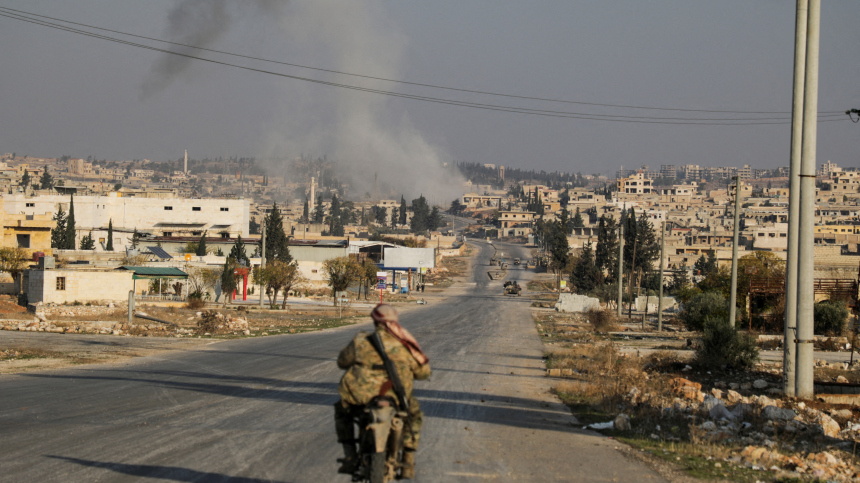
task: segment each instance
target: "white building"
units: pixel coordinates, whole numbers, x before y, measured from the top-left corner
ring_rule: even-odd
[[[249,235],[250,199],[142,198],[121,196],[117,191],[104,196],[74,196],[75,224],[77,231],[77,242],[91,230],[106,230],[111,220],[115,230],[133,230],[158,236],[200,236],[205,231],[210,236],[234,238],[239,235],[245,236]],[[68,214],[70,197],[63,195],[52,195],[29,197],[22,194],[3,195],[6,213],[32,215],[49,213],[53,217],[60,207]],[[115,244],[116,251],[124,248]]]

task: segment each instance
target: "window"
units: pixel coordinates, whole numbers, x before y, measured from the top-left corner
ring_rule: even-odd
[[[56,290],[60,291],[61,289],[62,291],[66,290],[66,277],[57,277],[56,280]]]
[[[25,203],[25,206],[28,208],[35,207],[35,203]]]
[[[201,211],[201,207],[192,207],[192,211],[199,211],[197,212]]]
[[[174,234],[171,232],[165,232],[164,231],[163,236],[168,237],[170,237]]]
[[[18,234],[17,236],[16,234],[17,243],[18,247],[23,248],[30,248],[30,235],[28,235]]]
[[[227,207],[221,207],[220,210],[221,212],[225,212],[229,211],[229,208]]]
[[[171,206],[164,206],[164,210],[167,211],[172,211],[173,209],[173,207]]]

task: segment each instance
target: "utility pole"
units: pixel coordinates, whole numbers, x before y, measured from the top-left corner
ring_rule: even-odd
[[[814,290],[814,223],[815,201],[815,175],[817,136],[818,84],[819,62],[820,0],[809,0],[807,35],[806,70],[804,91],[803,140],[800,173],[800,194],[798,252],[797,328],[796,383],[796,397],[811,399],[814,394],[813,363],[813,347],[812,342],[814,337],[813,316]]]
[[[618,286],[617,315],[620,319],[622,315],[623,287],[623,262],[624,240],[624,219],[623,212],[620,221],[619,242],[618,265],[618,274],[617,278]]]
[[[265,285],[262,275],[262,271],[265,267],[266,255],[265,241],[266,237],[266,219],[265,215],[262,219],[261,228],[261,260],[260,267],[261,273],[259,291],[259,307],[262,308],[264,307]]]
[[[740,176],[736,176],[735,210],[734,215],[734,228],[732,254],[731,283],[729,324],[733,327],[736,325],[736,306],[737,292],[738,261],[739,224],[740,216],[741,183]]]
[[[808,0],[797,0],[796,19],[794,73],[790,159],[790,175],[787,260],[786,268],[783,373],[784,395],[791,397],[795,396],[795,375],[797,326],[797,284],[800,186],[800,170],[803,135],[803,106],[805,73]]]
[[[662,314],[663,308],[663,279],[665,267],[665,241],[666,221],[664,220],[662,224],[661,237],[660,267],[659,287],[658,306],[657,313],[658,311],[658,332],[662,332],[662,326],[663,318]],[[647,310],[647,304],[646,306],[646,312]]]

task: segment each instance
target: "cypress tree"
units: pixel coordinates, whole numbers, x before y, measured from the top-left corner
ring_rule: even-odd
[[[322,196],[317,198],[314,212],[313,223],[322,223],[324,219],[324,212]]]
[[[53,219],[56,223],[55,228],[51,230],[51,247],[57,249],[65,249],[65,242],[67,219],[66,214],[60,205],[56,214]]]
[[[205,256],[207,253],[206,238],[207,232],[204,232],[201,236],[196,252],[197,257],[198,256]]]
[[[250,263],[249,259],[246,253],[244,242],[242,240],[241,236],[238,236],[234,244],[228,257],[234,260],[239,264],[247,267]]]
[[[113,243],[113,232],[112,219],[110,219],[109,224],[107,236],[107,242],[105,248],[106,251],[112,251],[114,250]]]
[[[402,194],[401,198],[401,202],[399,210],[399,215],[398,222],[401,226],[405,226],[407,221],[407,207],[405,199]]]
[[[275,202],[272,209],[265,220],[266,224],[266,241],[265,245],[266,251],[266,264],[270,263],[275,260],[278,260],[287,263],[292,262],[292,257],[290,253],[288,240],[283,227],[283,219],[279,209]]]
[[[220,280],[222,292],[225,298],[225,303],[229,303],[231,300],[231,296],[236,287],[236,278],[234,272],[234,261],[232,258],[228,257],[225,261]]]
[[[70,198],[70,207],[69,212],[66,223],[66,228],[63,245],[63,248],[73,250],[75,249],[75,242],[76,232],[74,211],[73,194]]]
[[[305,224],[309,222],[309,202],[307,198],[306,198],[304,203],[303,210],[302,220]]]
[[[572,227],[575,228],[580,228],[584,227],[584,221],[579,209],[577,206],[575,214],[572,220]]]
[[[329,214],[330,214],[329,225],[329,231],[331,235],[336,236],[335,231],[335,226],[339,224],[340,214],[340,206],[339,201],[336,194],[332,196]]]

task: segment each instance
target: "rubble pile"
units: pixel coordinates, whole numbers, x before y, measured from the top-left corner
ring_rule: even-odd
[[[779,399],[780,390],[764,379],[755,379],[750,382],[716,382],[710,391],[704,391],[701,384],[681,377],[674,377],[668,380],[670,391],[664,394],[656,394],[633,387],[623,398],[625,411],[634,414],[633,409],[644,404],[659,410],[659,419],[684,419],[690,422],[691,438],[710,443],[733,443],[747,446],[742,453],[726,461],[761,469],[807,475],[832,480],[860,480],[860,473],[848,463],[829,453],[802,453],[812,442],[850,451],[860,436],[860,411],[844,408],[816,409],[801,401]],[[635,420],[625,419],[625,428],[637,430]],[[681,441],[676,435],[662,436],[666,440]],[[796,454],[792,457],[780,454],[777,449]],[[651,439],[661,439],[660,435],[651,433]],[[614,424],[614,429],[621,430],[619,424]],[[639,431],[651,431],[642,427]]]
[[[198,313],[200,318],[197,324],[197,333],[202,335],[221,334],[239,334],[250,335],[250,329],[247,319],[240,317],[234,317],[210,310]]]
[[[106,305],[59,305],[49,304],[43,305],[39,304],[36,311],[42,313],[48,317],[73,317],[110,315],[116,312],[118,309],[127,310],[127,305],[110,303]]]
[[[796,477],[803,475],[807,475],[832,481],[855,481],[860,475],[848,463],[827,451],[787,456],[760,446],[747,446],[737,455],[726,460],[730,462],[757,469],[768,469],[772,471],[794,473],[785,476]]]

